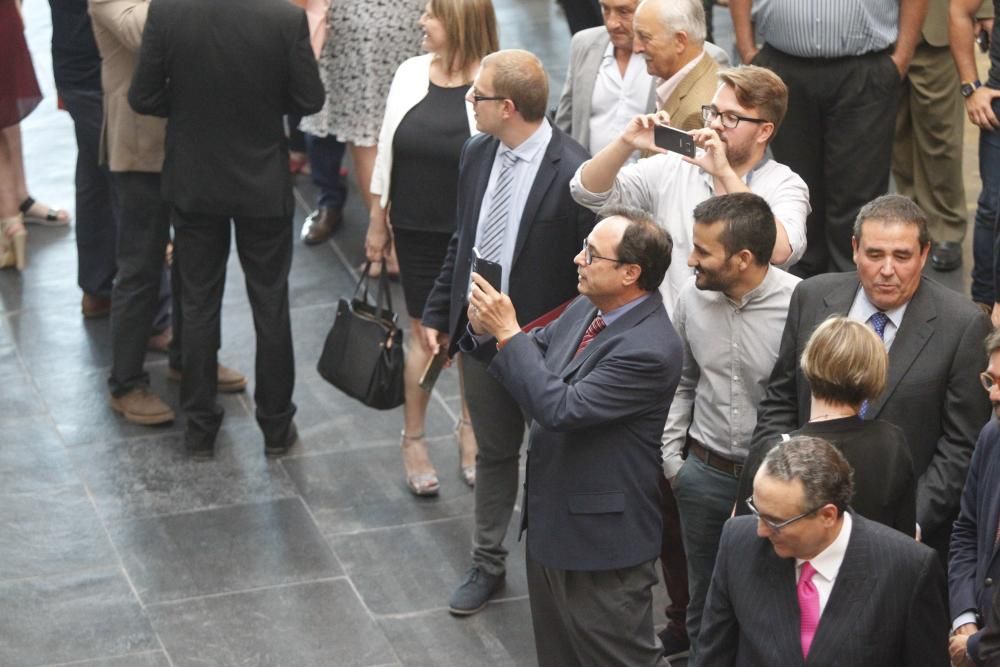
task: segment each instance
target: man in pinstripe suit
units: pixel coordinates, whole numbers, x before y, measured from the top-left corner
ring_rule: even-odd
[[[778,445],[768,453],[754,480],[754,493],[746,502],[755,516],[731,518],[724,529],[701,630],[696,664],[714,667],[753,665],[848,665],[852,667],[948,665],[948,618],[944,572],[934,551],[898,532],[848,511],[853,489],[853,470],[836,448],[822,439],[800,436]]]

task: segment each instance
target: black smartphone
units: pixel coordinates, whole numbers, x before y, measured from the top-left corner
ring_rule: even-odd
[[[499,263],[481,258],[478,248],[473,248],[474,259],[472,271],[486,279],[493,288],[499,292],[501,291],[502,266]]]
[[[668,126],[655,125],[654,128],[654,142],[656,146],[692,158],[695,156],[695,146],[694,139],[687,133]]]
[[[990,37],[989,32],[985,30],[981,30],[977,36],[976,40],[980,49],[984,53],[989,50],[990,42]]]

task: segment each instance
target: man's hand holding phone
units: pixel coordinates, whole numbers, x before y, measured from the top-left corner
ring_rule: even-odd
[[[726,146],[715,130],[706,127],[691,131],[691,135],[696,146],[702,149],[702,153],[692,158],[684,157],[685,161],[698,166],[717,179],[724,180],[729,176],[735,177],[735,173],[730,164],[726,152]]]
[[[655,126],[668,126],[670,118],[666,111],[659,111],[655,113],[639,115],[633,118],[626,126],[622,133],[620,139],[634,149],[659,153],[664,153],[668,151],[657,146],[655,140]]]

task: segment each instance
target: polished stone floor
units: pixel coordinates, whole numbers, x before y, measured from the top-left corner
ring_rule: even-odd
[[[227,414],[213,462],[193,463],[183,454],[180,422],[159,429],[127,425],[107,408],[106,378],[110,363],[107,320],[84,321],[79,314],[74,229],[31,228],[29,269],[0,273],[0,663],[7,667],[74,664],[94,667],[384,665],[535,665],[521,546],[512,541],[508,581],[498,600],[472,619],[454,620],[443,606],[469,562],[472,496],[460,479],[453,431],[457,412],[455,373],[447,370],[431,403],[427,430],[443,485],[440,498],[416,501],[405,488],[398,449],[401,412],[379,413],[346,398],[320,379],[313,368],[338,299],[353,287],[366,217],[355,196],[347,211],[347,223],[330,244],[309,248],[297,243],[290,285],[298,378],[295,396],[301,440],[287,459],[265,461],[249,394],[221,398]],[[55,108],[50,59],[48,6],[41,0],[26,1],[27,30],[47,100],[23,125],[29,184],[38,198],[72,209],[75,147],[69,118]],[[559,10],[547,0],[497,0],[503,45],[528,48],[542,55],[552,76],[554,101],[564,77],[568,35]],[[252,323],[239,265],[233,256],[224,304],[222,360],[254,377]],[[166,382],[166,358],[150,354],[148,364],[154,388],[177,408],[177,387]],[[296,227],[310,207],[311,187],[303,179]],[[718,42],[729,44],[728,16],[717,9]]]

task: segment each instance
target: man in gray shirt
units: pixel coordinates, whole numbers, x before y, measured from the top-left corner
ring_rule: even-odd
[[[927,0],[731,0],[730,6],[737,45],[742,61],[773,69],[788,86],[790,103],[783,132],[771,142],[775,159],[787,165],[807,182],[813,209],[808,221],[807,251],[793,271],[804,278],[829,271],[853,270],[851,243],[853,221],[862,205],[887,191],[897,103],[902,80],[913,56],[927,9]]]
[[[663,465],[677,501],[687,557],[690,600],[686,615],[692,655],[696,655],[701,620],[723,525],[732,512],[738,480],[756,421],[757,407],[775,363],[792,293],[799,279],[768,264],[775,237],[774,217],[766,201],[753,193],[733,193],[710,198],[694,209],[693,248],[687,263],[695,270],[695,278],[681,290],[672,320],[684,344],[684,363],[681,378],[663,434]]]

